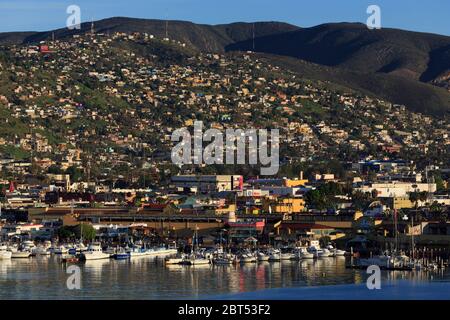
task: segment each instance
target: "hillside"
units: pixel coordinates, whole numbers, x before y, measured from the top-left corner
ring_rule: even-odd
[[[401,154],[402,158],[414,160],[421,164],[431,160],[444,163],[448,163],[447,120],[412,112],[403,106],[380,100],[368,94],[373,81],[378,80],[376,87],[383,88],[384,79],[367,80],[342,69],[321,66],[293,58],[253,53],[231,52],[219,54],[203,53],[176,42],[152,38],[142,34],[129,35],[117,33],[108,35],[89,35],[50,42],[50,52],[39,52],[36,46],[22,45],[5,46],[0,49],[0,117],[3,124],[0,130],[0,152],[8,157],[29,158],[31,154],[46,163],[50,160],[56,163],[52,171],[66,170],[66,159],[83,153],[82,161],[92,160],[92,170],[107,176],[127,172],[132,168],[137,171],[144,166],[170,164],[171,134],[176,128],[192,126],[194,120],[202,120],[205,126],[223,130],[234,128],[279,128],[283,141],[280,154],[283,163],[333,159],[353,162],[364,156],[380,158]],[[350,90],[351,86],[339,79],[344,77],[359,80],[361,90]],[[219,172],[231,172],[236,168],[226,167]],[[393,82],[386,85],[393,88],[403,82]],[[405,89],[398,86],[396,92],[401,92]],[[380,89],[380,95],[390,91]],[[143,161],[144,154],[150,157]]]
[[[450,37],[445,36],[392,29],[368,30],[365,25],[353,23],[343,23],[325,24],[309,28],[303,28],[279,22],[236,23],[217,25],[206,25],[183,21],[169,21],[115,17],[94,22],[95,33],[112,34],[116,32],[131,33],[135,32],[151,34],[158,38],[168,37],[173,40],[185,43],[188,48],[202,52],[246,51],[250,50],[268,54],[280,63],[280,57],[286,57],[284,64],[301,71],[305,66],[304,61],[315,64],[313,78],[326,79],[347,87],[400,104],[404,104],[411,110],[431,114],[442,115],[450,113]],[[34,32],[6,33],[0,34],[0,44],[31,44],[52,39],[53,35],[57,39],[69,39],[75,34],[90,33],[92,23],[83,23],[80,30],[61,29],[45,32]]]

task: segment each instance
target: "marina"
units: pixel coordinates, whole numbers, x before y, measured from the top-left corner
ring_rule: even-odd
[[[268,289],[321,287],[324,291],[329,286],[341,285],[364,286],[368,276],[365,270],[345,268],[351,258],[347,257],[330,257],[314,259],[267,261],[251,263],[226,264],[216,263],[211,264],[195,263],[200,259],[194,259],[192,265],[178,264],[170,264],[162,257],[147,256],[142,258],[121,260],[109,259],[89,260],[84,262],[72,261],[61,262],[62,257],[58,255],[45,255],[22,259],[12,259],[0,260],[0,299],[146,299],[213,298],[219,295],[230,295],[256,292]],[[450,281],[450,274],[444,269],[430,271],[382,271],[382,281],[401,280],[411,283],[429,283],[439,281]],[[81,290],[67,290],[66,283],[68,277],[67,268],[74,263],[81,268]],[[312,291],[316,294],[317,288]]]

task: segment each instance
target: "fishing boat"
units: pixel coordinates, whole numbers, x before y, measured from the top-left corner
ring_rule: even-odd
[[[3,245],[1,246],[0,247],[0,260],[5,259],[11,259],[12,255],[12,252],[7,250],[7,246]]]
[[[81,253],[81,259],[86,260],[92,260],[109,259],[111,254],[103,252],[101,245],[98,243],[94,243],[90,244],[85,252]]]

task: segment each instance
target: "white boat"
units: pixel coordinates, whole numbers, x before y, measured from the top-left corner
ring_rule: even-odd
[[[206,259],[207,258],[197,257],[192,257],[183,260],[183,264],[192,265],[203,265],[210,264],[210,260]]]
[[[108,246],[104,252],[105,253],[110,255],[110,257],[113,257],[116,253],[117,249],[116,247]]]
[[[129,249],[129,254],[131,258],[139,257],[148,256],[147,250],[144,249],[139,247],[133,247]]]
[[[280,260],[291,260],[293,256],[293,254],[289,252],[284,252],[286,253],[281,253],[280,256]]]
[[[21,244],[21,245],[24,251],[28,251],[32,252],[33,249],[37,247],[36,246],[33,241],[27,240],[25,241]]]
[[[68,253],[74,255],[78,253],[80,253],[86,250],[87,249],[85,245],[81,242],[78,243],[69,245],[70,246],[66,246],[68,249]]]
[[[333,246],[329,245],[328,247],[327,245],[327,249],[331,252],[331,256],[344,256],[346,253],[346,251],[337,249],[336,250]]]
[[[2,245],[1,247],[0,245],[0,260],[5,259],[11,259],[12,255],[12,253],[11,251],[7,251],[7,246]]]
[[[220,257],[216,257],[212,259],[213,264],[218,265],[231,265],[233,263],[233,259],[225,256],[218,256]]]
[[[17,252],[18,250],[18,246],[14,244],[13,245],[9,245],[7,248],[8,251],[13,252]]]
[[[89,245],[86,251],[85,251],[81,254],[81,258],[85,260],[93,260],[108,259],[110,258],[110,254],[102,251],[101,245],[97,243],[94,243]]]
[[[145,251],[147,256],[164,256],[176,254],[178,251],[177,249],[161,247],[157,247],[159,248],[152,248]]]
[[[314,258],[321,258],[330,257],[331,253],[328,249],[322,249],[319,244],[319,241],[315,240],[312,240],[311,243],[310,247],[308,247],[307,251],[312,254],[313,254]]]
[[[77,252],[82,252],[86,250],[87,249],[85,245],[81,242],[79,244],[78,242],[75,246]]]
[[[164,260],[166,265],[170,265],[181,264],[183,262],[184,256],[185,255],[181,255],[179,256],[174,256],[170,257],[170,256],[165,258],[165,260]]]
[[[69,249],[62,245],[59,246],[55,248],[54,247],[53,253],[56,254],[67,254],[69,250]]]
[[[319,258],[331,257],[329,256],[331,256],[331,252],[327,249],[319,249],[318,251],[317,249],[317,254]]]
[[[207,259],[202,255],[198,253],[195,253],[188,256],[187,256],[183,259],[182,264],[191,265],[203,265],[210,264],[211,260]]]
[[[253,254],[249,253],[245,253],[240,256],[240,262],[243,263],[253,263],[257,261],[256,257]]]
[[[305,248],[301,247],[303,248],[300,248],[300,253],[301,259],[314,259],[314,254],[310,252]]]
[[[258,252],[257,255],[257,260],[260,261],[269,261],[269,255],[266,254],[262,252]]]
[[[17,252],[12,252],[11,258],[29,258],[31,256],[31,252],[29,251],[15,251]]]
[[[356,264],[359,266],[363,267],[367,267],[373,265],[379,266],[381,268],[387,268],[391,265],[392,260],[391,256],[385,255],[379,255],[381,256],[376,256],[368,258],[360,258],[356,260]]]
[[[296,261],[301,260],[301,251],[297,249],[295,249],[292,254],[291,256],[291,260],[292,260]]]
[[[31,250],[33,255],[39,256],[44,255],[50,255],[51,253],[48,249],[43,246],[39,246]]]
[[[273,250],[269,253],[269,257],[268,261],[280,261],[281,259],[281,255],[279,251],[280,250]]]

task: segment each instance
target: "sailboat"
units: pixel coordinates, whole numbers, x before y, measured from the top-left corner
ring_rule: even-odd
[[[198,227],[196,227],[195,230],[193,238],[194,244],[194,252],[183,260],[182,264],[193,265],[205,265],[210,263],[210,260],[205,258],[198,249]]]

